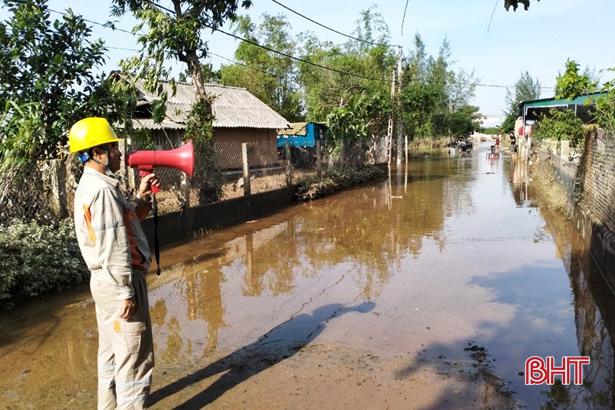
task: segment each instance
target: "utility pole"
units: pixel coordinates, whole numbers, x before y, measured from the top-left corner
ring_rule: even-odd
[[[402,151],[404,146],[403,141],[403,123],[400,108],[401,104],[397,104],[397,126],[398,130],[397,137],[397,163],[398,165],[402,163],[403,155]],[[398,54],[397,77],[397,95],[399,96],[401,90],[402,58],[402,47],[400,44],[398,47]]]
[[[395,88],[396,78],[396,71],[394,68],[392,72],[391,95],[391,99],[393,108],[389,117],[387,135],[387,162],[390,168],[391,163],[392,159],[392,149],[393,127],[393,116],[395,100],[395,92],[396,86]]]
[[[389,117],[387,137],[387,154],[388,164],[390,165],[392,161],[392,143],[394,126],[393,113],[397,110],[397,125],[398,129],[397,140],[397,164],[401,164],[403,155],[402,151],[403,141],[403,123],[399,107],[399,104],[397,104],[396,93],[399,95],[401,88],[402,56],[402,46],[398,45],[398,61],[397,68],[393,70],[391,88],[391,99],[393,107],[392,113]]]

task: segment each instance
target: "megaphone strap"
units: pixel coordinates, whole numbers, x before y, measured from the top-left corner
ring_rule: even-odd
[[[157,267],[157,275],[160,276],[160,270],[159,257],[160,253],[158,235],[158,213],[156,195],[152,193],[152,208],[154,219],[154,248],[155,256]]]

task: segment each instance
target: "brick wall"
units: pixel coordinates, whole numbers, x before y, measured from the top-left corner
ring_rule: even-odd
[[[595,218],[611,232],[615,232],[615,137],[600,130],[587,137],[584,153],[580,163],[577,175],[578,181],[581,185],[580,196],[582,204],[593,214]]]

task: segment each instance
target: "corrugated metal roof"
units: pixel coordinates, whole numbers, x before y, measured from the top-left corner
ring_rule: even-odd
[[[280,129],[278,130],[278,134],[283,135],[295,135],[306,136],[307,134],[307,122],[295,122],[297,123],[292,123],[292,128],[288,128]]]
[[[214,128],[247,128],[276,129],[289,127],[290,123],[280,115],[244,88],[230,87],[213,84],[205,84],[205,92],[213,98],[212,108],[214,117],[213,124]],[[173,96],[172,88],[168,82],[162,82],[163,89],[168,93],[167,109],[166,116],[175,123],[185,125],[187,118],[195,99],[194,87],[190,84],[184,83],[176,83],[176,92]],[[149,102],[156,100],[157,96],[144,90],[144,83],[141,79],[136,81],[136,86],[142,94],[143,99]]]
[[[155,123],[153,119],[133,119],[133,126],[135,129],[139,129],[143,128],[148,129],[184,129],[186,124],[181,124],[165,119],[159,124]]]
[[[526,107],[554,106],[580,105],[584,104],[587,100],[596,99],[605,96],[609,93],[603,92],[598,92],[585,95],[578,96],[574,99],[569,100],[563,99],[549,98],[523,101],[519,103],[519,106]]]

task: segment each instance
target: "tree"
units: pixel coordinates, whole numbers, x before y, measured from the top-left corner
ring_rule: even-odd
[[[473,132],[475,128],[473,123],[470,117],[466,114],[462,112],[455,112],[450,115],[449,126],[449,131],[451,136],[457,138],[464,138],[469,136]]]
[[[474,71],[467,73],[462,69],[456,73],[452,73],[449,86],[448,87],[448,98],[453,111],[461,110],[464,107],[468,106],[475,96],[475,92],[479,79],[475,77]]]
[[[425,49],[425,45],[420,35],[417,33],[414,38],[414,50],[406,60],[404,64],[404,68],[402,72],[402,88],[399,95],[400,107],[400,113],[403,118],[405,133],[409,135],[410,139],[433,132],[434,124],[431,120],[432,114],[436,111],[437,101],[441,101],[442,97],[439,93],[440,90],[432,83],[428,83],[429,76],[429,70],[433,65],[431,57],[426,54]],[[443,126],[444,129],[448,129],[448,126]]]
[[[254,95],[289,121],[298,121],[305,118],[301,101],[300,88],[297,79],[298,73],[292,57],[296,52],[296,41],[292,39],[288,32],[289,24],[283,15],[275,16],[263,14],[263,20],[257,27],[249,17],[239,17],[237,29],[240,36],[250,41],[240,43],[235,53],[235,59],[240,63],[231,65],[222,66],[220,70],[221,82],[226,85],[244,87]],[[274,53],[268,49],[276,50],[281,53]]]
[[[389,37],[389,31],[381,16],[372,9],[361,12],[353,37],[359,40],[350,40],[342,46],[336,46],[330,43],[321,43],[314,36],[304,35],[304,43],[301,59],[309,61],[313,64],[299,62],[299,80],[304,86],[304,96],[308,119],[315,121],[322,121],[337,108],[359,109],[363,114],[356,119],[369,128],[370,133],[381,135],[386,132],[388,114],[391,108],[390,101],[391,74],[395,65],[396,57],[387,44]],[[328,67],[334,70],[326,70],[316,65]]]
[[[455,73],[452,67],[450,42],[445,38],[442,42],[437,59],[427,55],[422,38],[417,34],[414,41],[415,50],[406,61],[402,82],[403,86],[400,93],[401,111],[404,121],[405,132],[412,138],[430,136],[467,136],[468,124],[470,130],[477,127],[473,124],[480,119],[477,107],[470,106],[469,102],[473,99],[476,86],[478,82],[473,73],[466,73],[463,69]]]
[[[597,88],[597,81],[592,81],[589,73],[579,74],[579,64],[573,60],[567,59],[565,73],[559,75],[556,79],[555,93],[557,99],[563,99],[572,100],[580,95],[589,94],[595,92]]]
[[[138,39],[142,47],[140,54],[123,62],[122,67],[127,73],[144,80],[146,89],[160,95],[161,99],[154,104],[156,121],[161,122],[164,115],[167,96],[163,93],[160,80],[170,77],[170,70],[166,64],[168,59],[173,58],[186,64],[195,89],[195,102],[187,119],[184,137],[193,141],[196,151],[200,153],[195,164],[196,172],[202,179],[191,182],[199,184],[199,202],[203,204],[217,199],[221,193],[221,188],[212,175],[215,171],[212,166],[215,162],[215,153],[212,140],[213,134],[211,100],[205,93],[205,81],[202,69],[202,61],[207,55],[207,45],[203,31],[220,27],[225,21],[235,19],[240,5],[246,8],[252,4],[250,0],[171,0],[172,8],[167,8],[159,4],[159,0],[113,0],[112,15],[120,16],[130,11],[141,23],[132,29],[137,34],[147,25],[147,33],[139,35]]]
[[[536,122],[536,129],[535,133],[537,138],[550,138],[556,140],[569,139],[571,147],[578,147],[583,140],[584,132],[583,121],[577,117],[573,109],[554,109],[549,110],[549,115],[542,115],[540,119]]]
[[[539,81],[532,78],[528,71],[522,74],[515,84],[515,93],[514,95],[507,89],[505,100],[508,107],[508,111],[505,111],[506,117],[505,121],[502,124],[502,130],[505,132],[511,132],[514,128],[514,123],[519,114],[519,103],[525,101],[539,99],[541,92],[541,86]]]
[[[218,83],[221,78],[220,72],[214,69],[211,63],[207,63],[205,64],[201,64],[201,70],[203,77],[203,81],[206,83]],[[185,83],[193,81],[189,70],[187,69],[178,75],[178,80]]]
[[[39,159],[56,158],[59,153],[57,146],[66,143],[66,130],[79,119],[88,115],[106,115],[106,101],[99,89],[102,77],[93,75],[93,70],[103,64],[105,49],[101,40],[91,41],[89,38],[91,31],[82,18],[73,14],[70,8],[61,20],[51,21],[46,0],[3,0],[11,15],[6,23],[0,21],[0,78],[0,148],[1,168],[4,170],[33,163]]]
[[[207,43],[204,39],[203,30],[219,28],[226,20],[235,20],[240,0],[171,0],[173,8],[167,8],[159,4],[159,0],[113,0],[112,15],[119,17],[130,11],[140,22],[132,31],[138,33],[147,25],[147,33],[139,35],[138,40],[142,47],[139,55],[124,62],[125,69],[144,79],[148,88],[152,91],[156,91],[160,80],[169,77],[170,71],[166,63],[170,57],[186,64],[192,78],[198,102],[205,98],[204,80],[201,66],[203,58],[207,56]],[[241,0],[241,7],[247,8],[252,4],[251,0]]]

